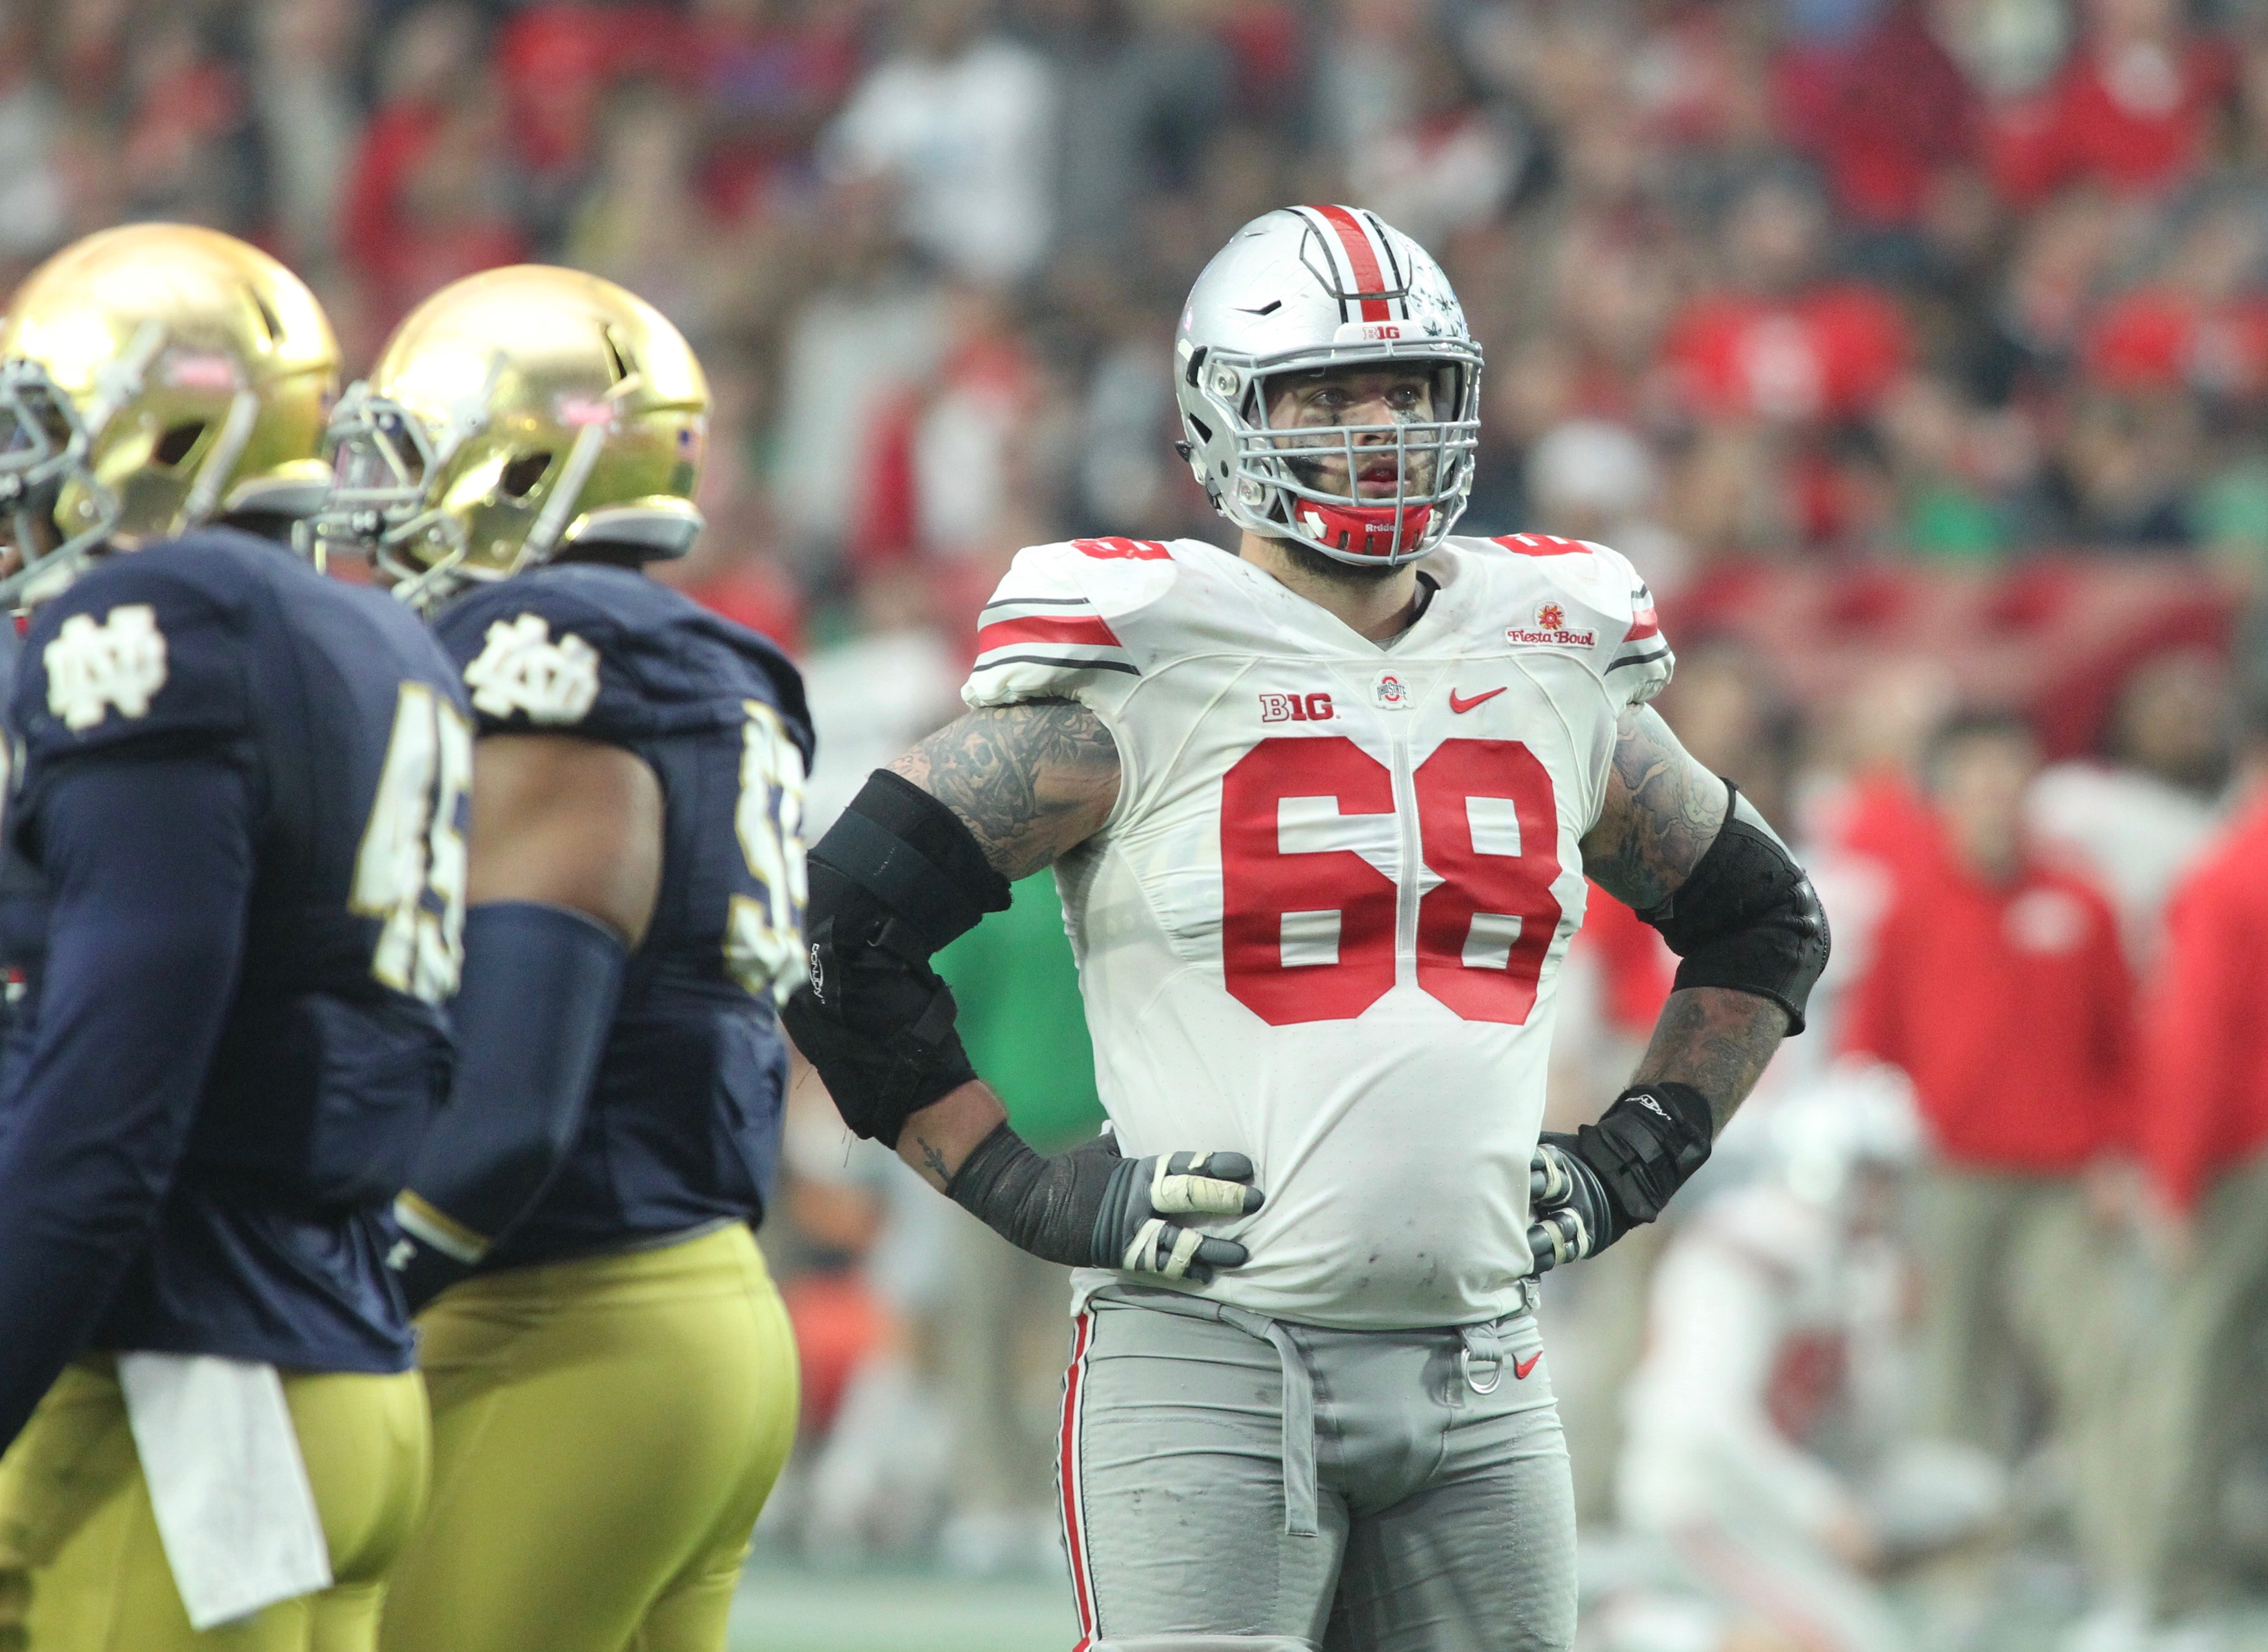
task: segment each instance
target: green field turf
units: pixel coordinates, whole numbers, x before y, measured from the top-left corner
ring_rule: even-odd
[[[865,1572],[844,1575],[789,1569],[758,1563],[745,1575],[731,1619],[730,1652],[1067,1652],[1077,1637],[1067,1579],[975,1582],[923,1575]]]

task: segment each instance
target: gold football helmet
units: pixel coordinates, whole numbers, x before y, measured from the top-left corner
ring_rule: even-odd
[[[424,301],[396,328],[369,378],[350,387],[333,414],[328,434],[335,447],[331,492],[312,529],[317,540],[366,544],[403,600],[424,609],[474,582],[500,580],[579,544],[608,544],[651,560],[684,555],[703,526],[692,498],[705,445],[708,387],[696,356],[674,326],[649,305],[604,279],[564,268],[524,265],[484,272],[452,283]]]
[[[167,538],[226,513],[305,516],[320,503],[328,473],[318,457],[324,424],[338,382],[339,352],[330,325],[306,285],[270,256],[224,233],[184,224],[138,224],[100,231],[63,250],[33,272],[14,294],[0,327],[0,523],[19,560],[0,584],[0,598],[18,606],[58,590],[97,548]]]

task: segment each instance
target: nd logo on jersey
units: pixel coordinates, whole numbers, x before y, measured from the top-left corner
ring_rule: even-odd
[[[520,711],[538,723],[571,723],[586,715],[600,688],[600,657],[593,645],[571,632],[554,642],[545,618],[526,612],[511,622],[497,621],[487,629],[483,652],[464,669],[464,679],[476,709],[502,718]]]
[[[114,705],[128,719],[147,715],[152,697],[167,679],[166,648],[151,606],[136,604],[112,608],[99,625],[85,613],[69,617],[43,651],[49,710],[76,732],[99,725]]]

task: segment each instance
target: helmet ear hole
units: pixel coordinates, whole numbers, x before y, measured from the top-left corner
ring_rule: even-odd
[[[170,427],[160,437],[151,451],[154,464],[167,468],[176,467],[186,460],[205,431],[206,426],[203,422],[188,422]]]
[[[550,465],[553,454],[547,451],[519,456],[506,465],[499,479],[499,489],[504,496],[515,499],[525,498],[537,485]]]

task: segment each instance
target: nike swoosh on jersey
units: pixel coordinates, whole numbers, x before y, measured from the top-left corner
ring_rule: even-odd
[[[1515,1379],[1523,1381],[1534,1369],[1543,1355],[1540,1348],[1524,1362],[1514,1361],[1513,1369]]]
[[[1506,686],[1501,686],[1469,698],[1462,698],[1453,689],[1449,695],[1449,705],[1453,713],[1462,714],[1506,691]]]

